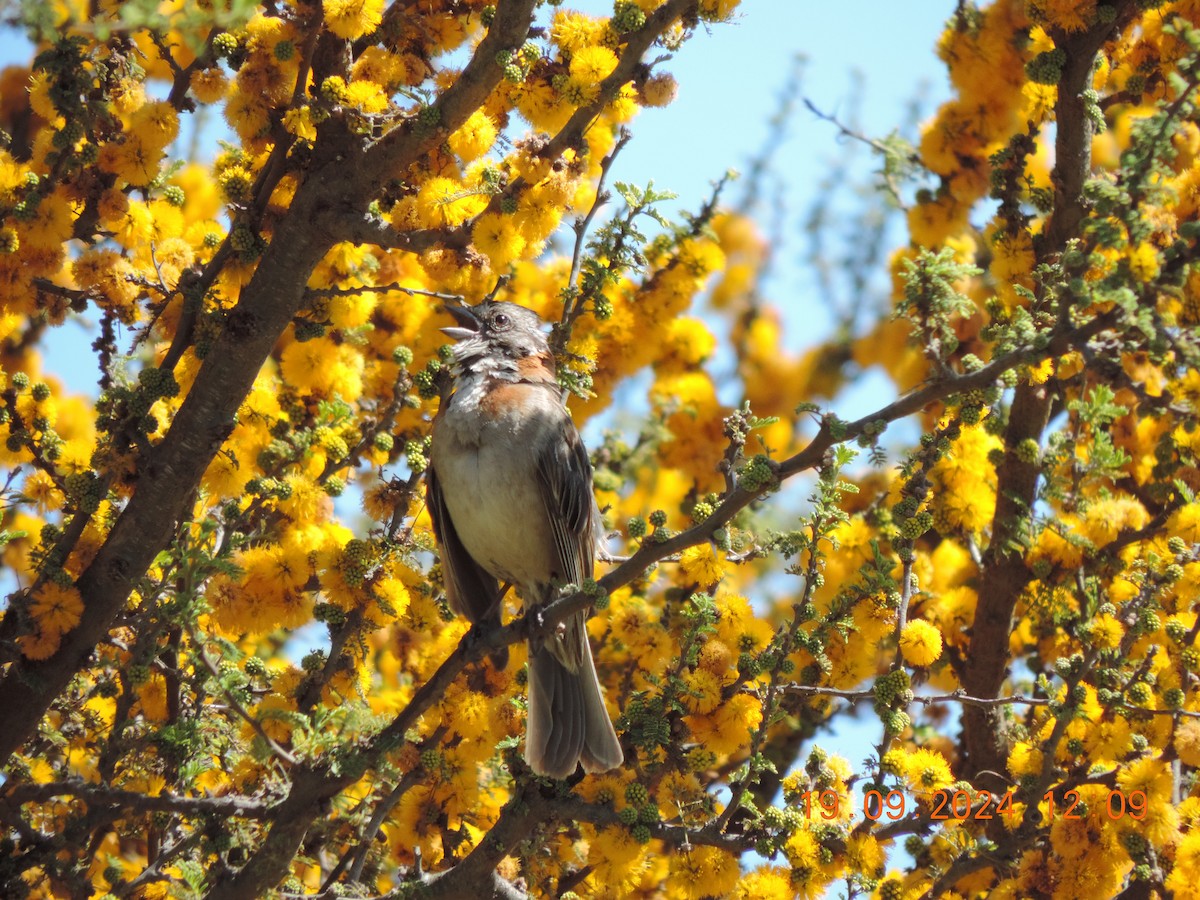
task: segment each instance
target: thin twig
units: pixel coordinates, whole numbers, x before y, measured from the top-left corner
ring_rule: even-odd
[[[463,295],[433,291],[405,286],[397,282],[384,285],[368,285],[346,288],[334,288],[308,289],[305,293],[305,299],[328,298],[350,296],[365,293],[380,293],[401,292],[414,296],[423,296],[450,302],[462,303],[465,299]]]
[[[236,714],[246,722],[280,760],[292,767],[298,762],[293,755],[279,744],[268,734],[260,721],[248,712],[245,708],[221,683],[220,670],[206,653],[203,642],[197,634],[191,633],[191,637],[201,660],[215,680],[226,701]]]

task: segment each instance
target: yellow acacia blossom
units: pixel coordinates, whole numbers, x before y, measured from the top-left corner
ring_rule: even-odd
[[[579,48],[572,54],[569,69],[571,77],[586,86],[596,85],[603,80],[615,69],[618,60],[616,54],[606,47],[593,45]]]
[[[382,20],[384,0],[324,0],[322,7],[326,26],[334,35],[347,40],[354,40],[375,29]]]
[[[689,580],[693,580],[703,588],[707,588],[719,582],[724,575],[724,571],[721,558],[716,549],[710,542],[705,542],[682,551],[680,558],[680,567]]]
[[[740,872],[736,856],[718,848],[705,846],[694,846],[673,855],[671,862],[671,895],[686,900],[701,900],[706,897],[725,894],[732,890],[738,879]]]
[[[900,636],[900,648],[906,662],[914,666],[927,666],[938,659],[941,655],[943,643],[941,634],[935,625],[923,620],[918,619],[907,622]]]
[[[947,526],[970,535],[979,535],[990,526],[995,510],[995,468],[989,457],[992,450],[999,448],[1000,440],[980,426],[964,427],[959,437],[954,442],[949,453],[935,464],[930,477],[936,486],[934,507],[935,519],[944,520]]]
[[[943,789],[954,783],[954,778],[948,763],[943,755],[935,751],[923,748],[912,751],[897,749],[890,751],[884,759],[884,767],[896,772],[903,778],[908,789],[919,799],[925,802],[929,802],[934,793]]]
[[[483,210],[487,204],[487,199],[478,192],[453,179],[439,176],[431,178],[425,182],[418,193],[416,210],[424,227],[433,228],[459,224]]]
[[[481,110],[477,110],[446,140],[453,152],[467,163],[482,157],[491,148],[497,137],[498,132],[495,124],[491,118]]]
[[[1189,718],[1178,726],[1176,730],[1173,745],[1181,761],[1186,765],[1194,767],[1200,765],[1200,720],[1193,718]]]
[[[39,629],[32,633],[23,635],[17,639],[19,649],[24,657],[35,661],[47,659],[57,651],[61,642],[61,633],[56,631]]]
[[[491,212],[480,215],[475,221],[472,228],[472,245],[489,259],[494,270],[502,271],[515,261],[523,257],[527,242],[513,217]]]
[[[573,53],[590,46],[600,45],[605,39],[607,30],[607,20],[600,18],[595,18],[570,10],[557,10],[553,18],[550,33],[551,40],[563,50]]]
[[[73,586],[63,587],[53,583],[45,583],[36,590],[32,596],[29,611],[32,618],[42,633],[62,634],[74,628],[78,623],[83,612],[83,600],[78,590]]]

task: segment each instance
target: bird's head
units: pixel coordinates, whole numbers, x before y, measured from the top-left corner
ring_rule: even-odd
[[[549,345],[543,329],[545,324],[533,311],[510,302],[489,300],[474,306],[445,305],[446,310],[459,324],[454,327],[442,328],[443,332],[456,341],[453,351],[456,363],[460,368],[471,369],[478,360],[515,360],[549,352]]]

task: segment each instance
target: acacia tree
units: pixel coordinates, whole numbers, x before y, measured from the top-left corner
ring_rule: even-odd
[[[1200,880],[1197,600],[1200,572],[1198,309],[1200,4],[1125,0],[1013,0],[957,5],[938,46],[955,90],[912,146],[880,140],[886,196],[906,213],[910,241],[893,255],[890,308],[852,315],[834,340],[795,356],[782,348],[783,320],[759,286],[769,251],[750,220],[717,204],[651,231],[660,195],[604,181],[640,107],[667,105],[675,85],[661,64],[699,29],[730,17],[735,0],[623,0],[599,19],[525,0],[298,0],[209,3],[29,3],[15,17],[38,48],[32,63],[0,74],[0,428],[4,442],[3,551],[12,586],[0,623],[0,884],[6,897],[627,896],[774,898],[815,895],[1061,897],[1182,895]],[[421,492],[430,418],[446,385],[442,302],[493,295],[525,304],[547,318],[578,422],[604,414],[630,378],[654,375],[642,421],[593,442],[594,475],[614,558],[598,582],[569,586],[543,616],[474,636],[447,612]],[[522,763],[524,638],[588,607],[599,672],[627,755],[620,770],[558,782],[535,778]],[[77,314],[96,321],[97,399],[70,395],[41,351],[48,336]],[[875,362],[896,382],[898,399],[853,422],[821,408]],[[219,109],[234,137],[213,154],[182,155],[180,121]],[[879,736],[856,760],[831,756],[816,742],[859,709]],[[740,403],[718,403],[711,358],[719,335],[732,348]],[[885,442],[888,425],[905,419],[922,433],[911,448]]]

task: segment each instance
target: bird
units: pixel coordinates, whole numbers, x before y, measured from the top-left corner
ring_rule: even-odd
[[[591,579],[602,521],[593,493],[591,464],[555,376],[555,360],[538,314],[518,304],[488,299],[474,306],[445,304],[458,326],[440,329],[452,340],[452,390],[434,418],[426,481],[427,503],[441,560],[445,593],[450,607],[482,630],[499,626],[502,596],[513,585],[533,615],[558,597],[561,586]],[[530,637],[525,761],[536,774],[559,779],[570,777],[581,763],[585,773],[606,772],[623,764],[623,753],[603,697],[586,628],[586,611],[579,611],[557,625],[547,637]],[[507,653],[492,658],[503,667]]]

